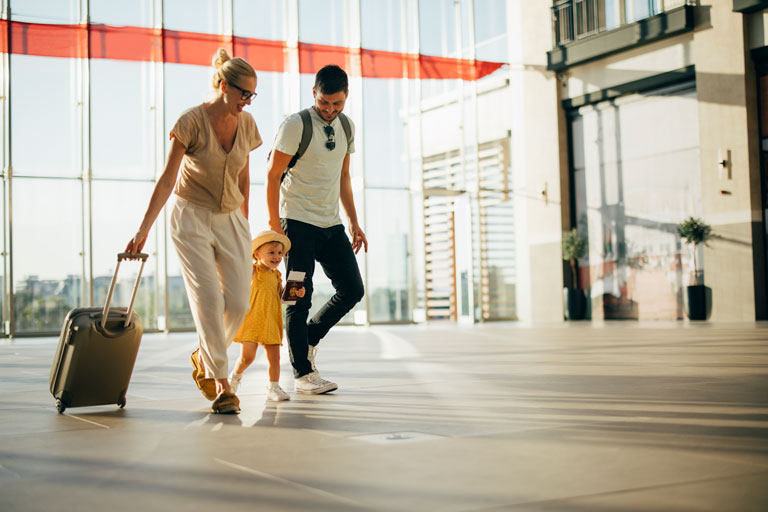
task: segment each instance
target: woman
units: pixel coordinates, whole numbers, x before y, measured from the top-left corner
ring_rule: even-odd
[[[248,62],[240,58],[231,58],[225,49],[219,49],[213,59],[214,72],[212,84],[216,94],[213,99],[183,112],[169,134],[172,142],[164,170],[155,187],[146,213],[138,231],[125,248],[127,252],[141,252],[151,227],[173,191],[176,196],[170,216],[171,235],[178,254],[189,302],[199,339],[199,347],[192,355],[193,376],[199,389],[212,402],[212,413],[239,413],[239,400],[231,390],[228,380],[227,348],[249,308],[249,287],[251,271],[251,239],[248,223],[249,153],[262,143],[255,121],[243,108],[251,103],[257,82],[256,74]]]

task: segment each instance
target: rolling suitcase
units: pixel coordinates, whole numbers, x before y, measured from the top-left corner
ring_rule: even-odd
[[[120,253],[117,257],[117,264],[109,289],[104,307],[77,308],[70,311],[65,318],[50,376],[50,390],[55,399],[58,412],[63,413],[66,408],[110,404],[115,404],[122,408],[126,403],[126,394],[143,332],[143,327],[138,315],[132,312],[147,254]],[[141,266],[132,293],[129,308],[110,308],[121,262],[128,258],[141,258]]]

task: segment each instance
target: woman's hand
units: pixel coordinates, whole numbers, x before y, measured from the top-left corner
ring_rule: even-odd
[[[147,238],[147,233],[140,229],[128,243],[125,252],[133,254],[140,253],[144,246],[146,242]]]
[[[303,287],[296,289],[296,294],[299,298],[303,298],[305,294],[305,288]]]

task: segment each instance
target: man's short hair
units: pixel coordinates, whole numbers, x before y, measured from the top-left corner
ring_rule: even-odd
[[[314,86],[315,90],[323,94],[334,94],[342,91],[348,95],[348,79],[347,74],[342,68],[337,65],[326,65],[317,72]]]

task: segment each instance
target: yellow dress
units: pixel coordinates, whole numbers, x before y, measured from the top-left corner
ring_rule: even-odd
[[[258,264],[254,264],[253,269],[250,296],[250,309],[233,340],[238,343],[250,342],[281,345],[283,328],[280,294],[282,284],[281,273],[276,269],[267,269]]]

